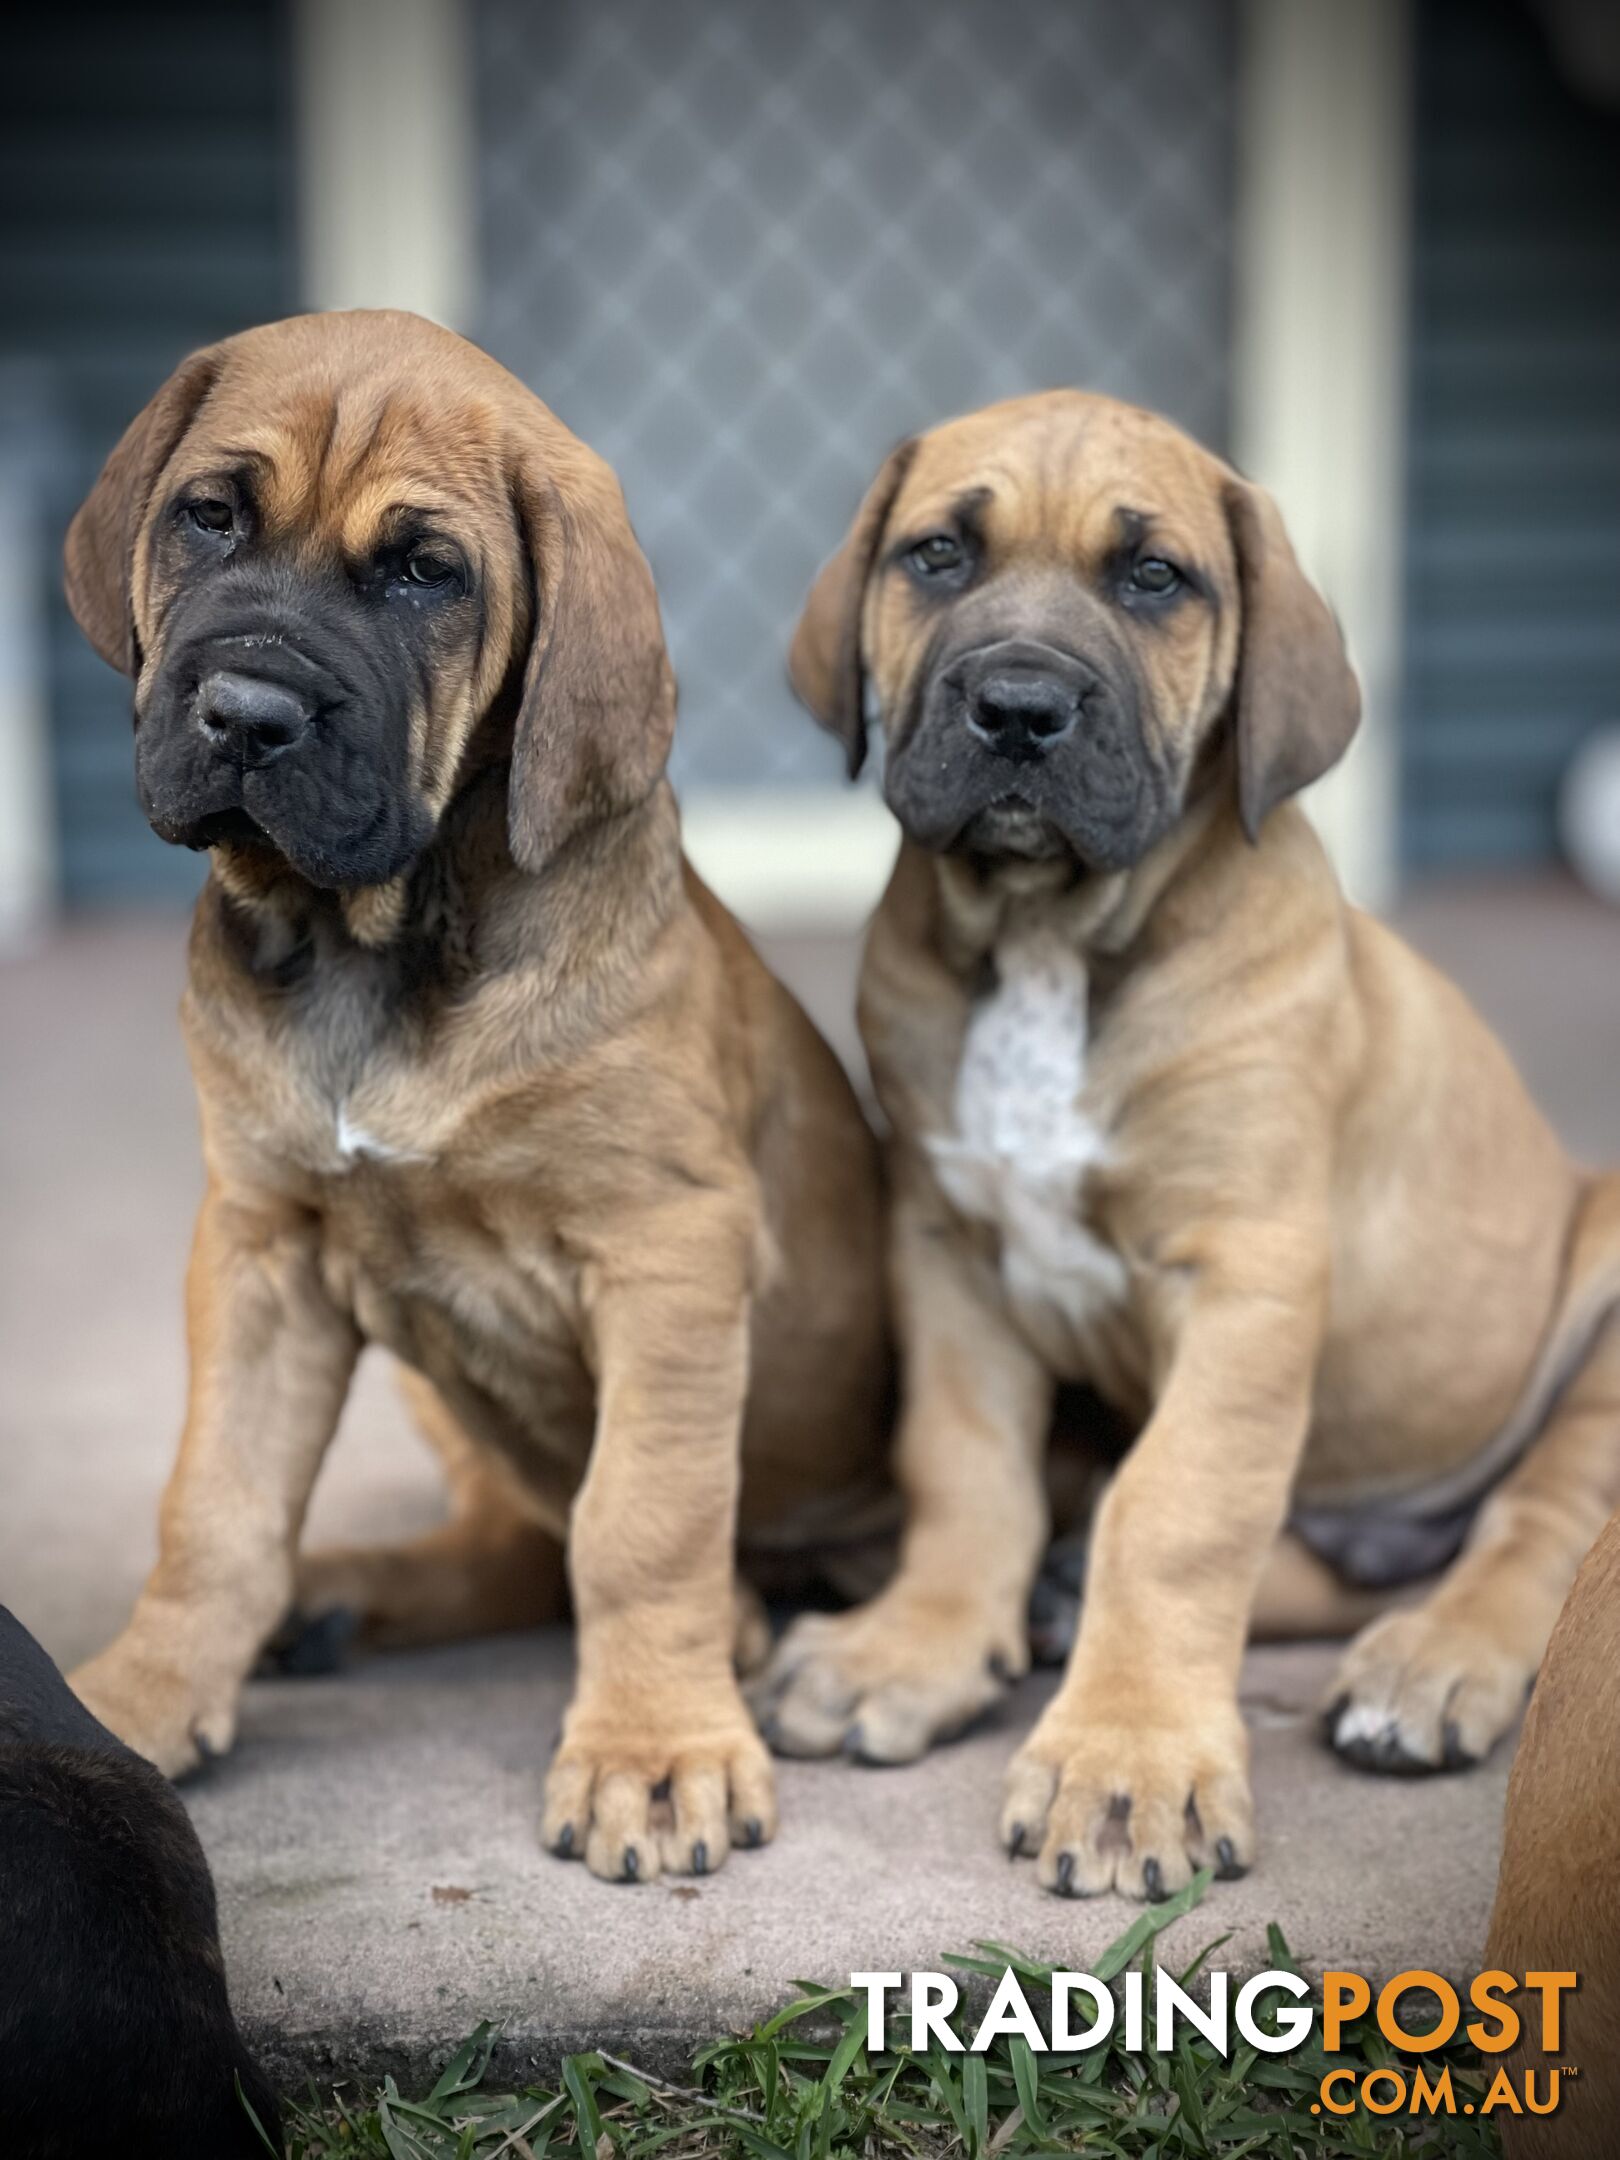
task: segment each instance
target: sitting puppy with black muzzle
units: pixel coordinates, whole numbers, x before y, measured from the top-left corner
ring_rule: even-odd
[[[1327,1714],[1331,1741],[1370,1770],[1446,1769],[1482,1757],[1514,1722],[1575,1566],[1620,1495],[1620,1181],[1573,1167],[1466,1000],[1387,931],[1347,905],[1294,795],[1343,755],[1358,721],[1358,691],[1331,615],[1299,569],[1271,500],[1162,419],[1104,398],[1063,391],[998,406],[934,430],[891,456],[812,593],[791,652],[795,688],[860,767],[869,702],[885,734],[884,790],[905,837],[866,949],[859,1013],[877,1089],[892,1128],[892,1267],[906,1370],[898,1469],[910,1510],[899,1573],[871,1605],[796,1623],[763,1687],[778,1746],[903,1761],[985,1709],[1026,1661],[1025,1604],[1049,1527],[1042,1468],[1056,1382],[1087,1382],[1139,1429],[1096,1512],[1079,1632],[1064,1684],[1010,1768],[1001,1833],[1051,1890],[1160,1896],[1204,1864],[1239,1873],[1255,1850],[1238,1668],[1248,1633],[1341,1633],[1378,1614],[1348,1653]],[[1385,1613],[1395,1585],[1427,1578],[1421,1603]]]
[[[183,1009],[209,1171],[187,1285],[191,1375],[185,1438],[162,1508],[160,1556],[125,1633],[73,1677],[82,1699],[116,1734],[172,1775],[231,1745],[244,1677],[291,1605],[312,1625],[399,1644],[557,1616],[564,1541],[579,1642],[578,1686],[545,1790],[543,1840],[616,1881],[718,1868],[732,1845],[765,1842],[776,1821],[771,1765],[740,1694],[733,1658],[762,1648],[763,1616],[735,1584],[734,1547],[790,1548],[857,1529],[884,1480],[890,1379],[876,1145],[834,1057],[684,861],[666,765],[675,701],[653,585],[612,473],[515,379],[463,340],[407,315],[309,316],[242,334],[187,360],[128,430],[67,538],[68,597],[96,649],[133,676],[140,798],[162,837],[209,851]],[[453,1520],[407,1548],[294,1556],[309,1495],[364,1343],[390,1349],[452,1477]]]

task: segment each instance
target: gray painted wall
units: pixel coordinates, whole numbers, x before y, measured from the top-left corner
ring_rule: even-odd
[[[128,686],[90,652],[60,599],[59,549],[67,521],[125,424],[186,351],[293,307],[297,269],[291,207],[291,61],[281,0],[143,0],[141,5],[74,4],[9,10],[0,75],[0,359],[25,362],[48,404],[51,439],[42,491],[39,563],[50,588],[48,649],[53,755],[65,895],[74,903],[186,895],[198,884],[197,859],[159,844],[138,813],[133,789]]]

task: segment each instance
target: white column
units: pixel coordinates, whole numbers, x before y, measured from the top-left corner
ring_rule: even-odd
[[[880,899],[899,849],[899,828],[870,783],[856,789],[839,785],[782,790],[701,788],[682,792],[682,825],[686,850],[698,872],[753,931],[847,932],[862,926]]]
[[[463,0],[296,0],[300,243],[302,299],[309,308],[389,307],[410,309],[457,328],[466,324],[475,290],[475,154],[468,24]]]
[[[45,927],[58,899],[56,805],[51,781],[45,619],[42,603],[46,577],[58,574],[55,559],[42,565],[38,549],[45,527],[33,487],[23,484],[0,488],[0,955],[26,947]]]
[[[1360,737],[1343,766],[1310,796],[1310,809],[1354,898],[1376,906],[1390,899],[1396,878],[1396,736],[1400,662],[1409,201],[1408,174],[1409,24],[1404,0],[1242,0],[1236,249],[1234,456],[1245,472],[1275,491],[1302,560],[1337,608],[1363,686],[1364,716]]]

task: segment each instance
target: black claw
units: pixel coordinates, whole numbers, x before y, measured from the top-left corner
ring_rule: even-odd
[[[623,1872],[626,1880],[633,1882],[639,1879],[640,1869],[640,1857],[637,1849],[632,1846],[625,1849],[623,1860]]]
[[[1059,1895],[1067,1898],[1074,1896],[1075,1855],[1071,1852],[1064,1852],[1058,1858],[1056,1887]]]
[[[1222,1837],[1216,1841],[1215,1850],[1218,1880],[1241,1880],[1248,1872],[1247,1866],[1238,1862],[1233,1841],[1227,1837]]]
[[[1443,1768],[1461,1767],[1456,1764],[1429,1761],[1413,1753],[1406,1747],[1397,1725],[1392,1722],[1375,1734],[1358,1734],[1346,1741],[1339,1740],[1329,1731],[1329,1742],[1341,1759],[1366,1772],[1387,1776],[1418,1777],[1432,1775]]]
[[[1007,1848],[1009,1857],[1021,1857],[1024,1849],[1025,1827],[1021,1821],[1012,1825],[1008,1835]]]
[[[1001,1651],[997,1650],[990,1653],[987,1659],[987,1670],[990,1676],[1003,1686],[1009,1685],[1013,1677],[1011,1663]]]
[[[750,1849],[759,1847],[763,1839],[763,1826],[761,1820],[756,1817],[747,1819],[743,1825],[743,1838],[745,1847]]]
[[[571,1857],[574,1851],[575,1835],[574,1825],[570,1822],[565,1824],[557,1836],[552,1850],[556,1856],[566,1858]]]
[[[1148,1901],[1156,1903],[1164,1898],[1164,1885],[1161,1865],[1156,1858],[1149,1858],[1143,1864],[1143,1878]]]
[[[219,1759],[220,1753],[202,1731],[194,1729],[191,1736],[201,1763],[204,1767],[211,1765]]]
[[[1442,1733],[1442,1767],[1449,1772],[1473,1767],[1478,1758],[1462,1745],[1458,1725],[1454,1720],[1446,1720]]]
[[[1039,1667],[1061,1666],[1066,1664],[1073,1645],[1073,1636],[1066,1637],[1046,1628],[1032,1625],[1029,1638],[1032,1664]]]
[[[708,1856],[706,1842],[699,1840],[694,1843],[691,1852],[691,1873],[695,1876],[704,1876],[708,1869]]]

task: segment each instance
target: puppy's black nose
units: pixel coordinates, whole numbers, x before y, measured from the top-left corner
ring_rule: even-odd
[[[1043,673],[1011,671],[992,673],[979,682],[968,701],[968,726],[997,755],[1022,762],[1038,758],[1071,731],[1080,713],[1082,699],[1079,686]]]
[[[249,764],[264,764],[294,746],[306,733],[314,716],[313,704],[300,692],[273,680],[221,670],[209,673],[199,684],[196,715],[205,731],[230,743]]]

